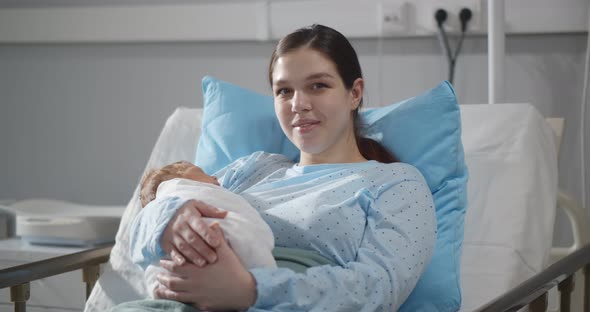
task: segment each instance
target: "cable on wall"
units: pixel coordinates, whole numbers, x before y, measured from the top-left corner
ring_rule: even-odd
[[[434,17],[437,23],[438,31],[438,37],[442,47],[443,52],[446,56],[449,68],[448,73],[448,81],[453,85],[456,63],[460,53],[467,30],[467,26],[472,17],[472,11],[467,8],[462,8],[459,14],[459,18],[461,25],[461,34],[454,51],[451,51],[448,38],[445,30],[444,25],[448,17],[446,10],[442,9],[437,10]]]

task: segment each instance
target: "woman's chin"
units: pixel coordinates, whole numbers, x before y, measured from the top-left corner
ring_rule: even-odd
[[[317,154],[321,154],[319,153],[323,152],[323,148],[320,145],[316,144],[302,143],[304,144],[300,143],[299,144],[295,144],[302,153],[310,154],[312,155]]]

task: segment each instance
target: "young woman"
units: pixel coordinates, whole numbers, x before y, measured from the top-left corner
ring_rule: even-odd
[[[347,39],[337,31],[321,25],[313,25],[293,32],[280,41],[272,55],[269,70],[269,79],[274,94],[276,115],[285,134],[300,149],[300,163],[294,163],[281,155],[258,152],[238,160],[215,174],[223,187],[241,195],[259,211],[275,235],[275,245],[314,251],[331,260],[333,264],[313,267],[300,274],[285,268],[259,268],[246,270],[224,239],[219,227],[208,227],[199,216],[223,218],[225,213],[197,201],[182,202],[172,198],[151,202],[135,220],[136,233],[131,233],[133,260],[142,265],[168,254],[179,261],[161,260],[160,265],[169,271],[157,277],[161,285],[156,291],[158,297],[187,303],[200,309],[213,310],[288,311],[396,311],[413,289],[431,257],[436,237],[436,223],[431,193],[421,174],[412,166],[400,163],[379,144],[362,137],[358,119],[364,88],[364,82],[356,53]],[[145,211],[156,211],[159,220],[149,219]]]

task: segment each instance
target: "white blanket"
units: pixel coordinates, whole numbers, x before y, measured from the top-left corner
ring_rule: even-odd
[[[185,179],[176,178],[161,183],[157,190],[156,198],[179,197],[183,201],[193,199],[200,200],[215,207],[229,212],[224,219],[210,218],[202,218],[207,223],[219,222],[226,239],[242,263],[246,268],[265,267],[276,268],[277,266],[272,254],[274,246],[274,237],[270,228],[261,217],[259,213],[242,197],[216,185]],[[157,285],[156,275],[161,271],[156,263],[149,266],[144,273],[149,294],[153,299],[153,291]]]

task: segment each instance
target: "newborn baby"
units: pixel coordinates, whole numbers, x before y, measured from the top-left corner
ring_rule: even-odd
[[[274,246],[274,237],[270,228],[260,216],[258,212],[242,197],[221,187],[215,177],[207,175],[200,167],[185,161],[179,161],[155,170],[150,170],[145,174],[140,183],[140,200],[143,207],[156,198],[173,197],[178,197],[184,200],[196,199],[228,212],[227,216],[223,219],[211,218],[202,218],[209,224],[215,222],[219,223],[229,244],[246,268],[263,267],[277,268],[277,266],[272,254]],[[152,263],[145,271],[146,286],[151,297],[158,284],[156,276],[161,269],[157,263]]]

